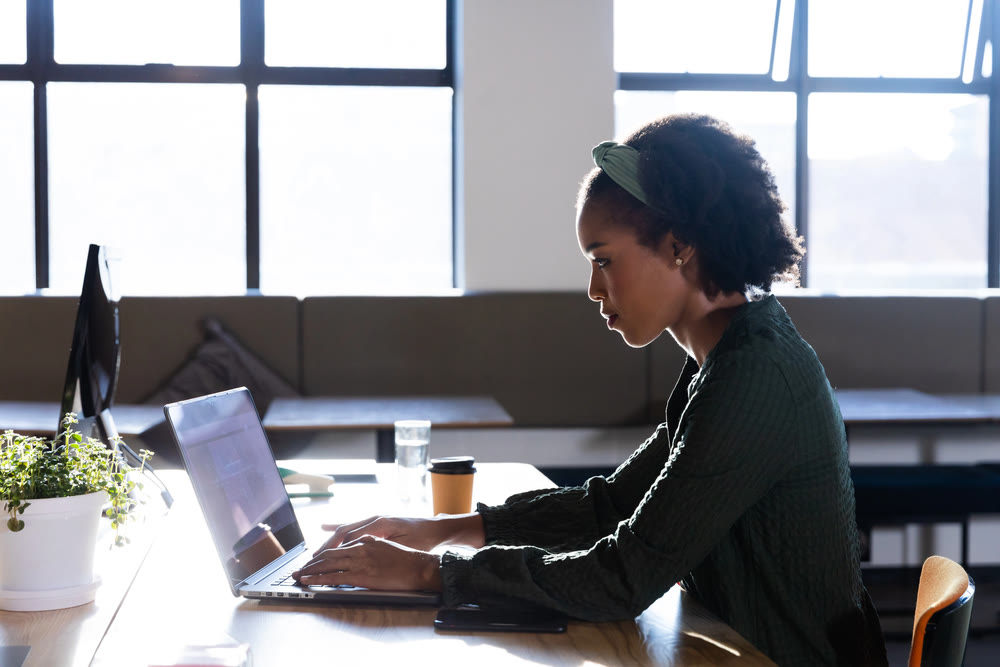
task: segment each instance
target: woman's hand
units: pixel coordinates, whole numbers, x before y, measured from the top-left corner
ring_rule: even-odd
[[[382,538],[416,550],[427,551],[444,544],[466,544],[477,548],[484,546],[485,538],[482,519],[478,513],[459,515],[443,515],[429,519],[389,517],[376,516],[348,524],[322,524],[324,530],[333,531],[333,535],[313,554],[315,556],[326,550],[335,548],[355,542],[364,536]]]
[[[292,575],[295,580],[304,585],[349,585],[378,590],[415,590],[440,591],[442,586],[440,574],[440,556],[413,549],[378,537],[367,535],[340,547],[325,549]]]

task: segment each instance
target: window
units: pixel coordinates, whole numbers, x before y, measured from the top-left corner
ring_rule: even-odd
[[[809,96],[809,158],[810,181],[809,221],[810,284],[827,288],[977,288],[986,286],[988,98],[968,95],[819,93]]]
[[[815,77],[901,77],[956,78],[961,74],[969,6],[966,0],[810,0],[809,5],[809,75]]]
[[[241,85],[136,83],[51,83],[48,87],[50,242],[50,288],[57,293],[77,292],[87,255],[79,250],[94,242],[113,247],[120,260],[117,279],[126,294],[236,294],[245,292],[246,249],[244,148],[245,89]]]
[[[443,19],[446,9],[444,0],[366,0],[362,2],[331,2],[327,0],[273,0],[266,3],[267,34],[265,60],[269,66],[294,66],[358,68],[414,68],[443,69],[446,65],[446,25]]]
[[[240,63],[240,0],[158,0],[139,2],[135,0],[107,0],[83,2],[79,0],[54,0],[54,56],[57,63],[140,65],[163,63],[177,65],[211,65],[234,66]]]
[[[34,236],[34,219],[32,149],[32,87],[30,83],[0,81],[0,246],[3,250],[3,259],[0,263],[0,290],[4,293],[22,294],[34,289],[35,281],[33,256]]]
[[[21,260],[0,267],[0,292],[19,294],[46,287],[53,294],[76,294],[89,242],[112,246],[117,257],[122,295],[241,294],[248,290],[295,295],[438,290],[453,287],[452,122],[451,3],[446,0],[352,2],[348,0],[145,0],[0,0],[0,238]]]
[[[26,0],[0,0],[0,64],[23,64],[26,59]]]
[[[722,72],[741,73],[768,73],[776,0],[720,0],[693,2],[686,0],[616,0],[614,5],[615,45],[615,66],[618,71],[698,73]],[[711,28],[698,30],[699,26]]]
[[[761,152],[772,168],[790,216],[806,240],[804,284],[821,289],[957,288],[1000,287],[1000,248],[990,247],[988,239],[1000,237],[1000,209],[986,205],[997,200],[1000,179],[988,180],[990,156],[1000,154],[1000,135],[988,131],[990,102],[1000,103],[1000,91],[992,76],[991,18],[998,0],[781,0],[777,2],[652,2],[615,0],[615,62],[620,76],[615,110],[619,135],[655,117],[676,111],[700,111],[715,115],[756,139]],[[681,55],[651,38],[679,24],[688,28],[680,43],[696,45]]]
[[[261,290],[293,294],[305,284],[318,293],[375,292],[408,292],[415,287],[451,288],[451,226],[420,224],[421,220],[451,221],[451,90],[439,88],[418,89],[373,87],[262,86],[260,93],[261,207]]]

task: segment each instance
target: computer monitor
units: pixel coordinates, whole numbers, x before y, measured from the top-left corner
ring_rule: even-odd
[[[112,288],[112,279],[106,248],[90,244],[82,289],[75,320],[65,383],[61,400],[59,420],[56,433],[63,431],[63,420],[68,411],[76,414],[78,423],[72,426],[83,436],[98,439],[117,451],[133,465],[141,467],[160,489],[161,495],[167,507],[172,505],[173,499],[166,487],[155,474],[153,467],[122,441],[117,447],[114,441],[118,435],[111,410],[117,384],[120,364],[120,320],[118,299]]]
[[[90,244],[82,288],[76,315],[65,382],[61,402],[57,433],[63,430],[62,420],[67,412],[74,412],[80,422],[74,427],[85,437],[95,437],[110,446],[117,433],[111,413],[120,365],[120,327],[118,301],[112,290],[111,276],[106,249],[102,246]]]

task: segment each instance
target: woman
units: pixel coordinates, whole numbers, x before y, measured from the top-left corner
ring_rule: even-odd
[[[769,289],[776,279],[795,281],[803,246],[782,219],[783,206],[768,168],[750,140],[707,116],[677,115],[649,123],[620,144],[605,141],[593,150],[596,167],[585,180],[578,201],[577,235],[582,252],[592,265],[589,293],[609,325],[632,347],[646,346],[667,330],[689,357],[668,402],[665,421],[611,476],[591,478],[581,487],[525,493],[467,515],[426,520],[376,518],[332,528],[333,536],[297,576],[302,584],[353,584],[367,587],[441,589],[446,605],[531,603],[593,621],[633,619],[677,582],[780,665],[887,664],[877,616],[862,582],[844,428],[835,397],[814,351],[800,336]],[[454,542],[480,547],[473,555],[426,553],[429,548]]]

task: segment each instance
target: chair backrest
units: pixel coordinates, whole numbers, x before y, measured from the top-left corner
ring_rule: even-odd
[[[974,581],[958,563],[940,556],[930,556],[922,566],[916,604],[909,662],[909,667],[958,667],[963,664],[975,589]]]

